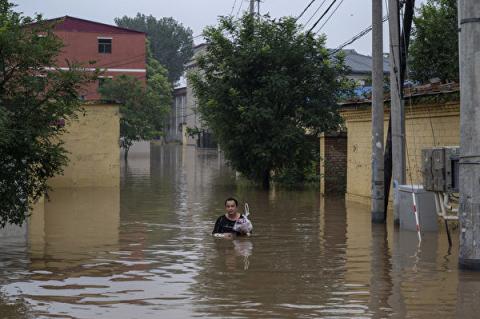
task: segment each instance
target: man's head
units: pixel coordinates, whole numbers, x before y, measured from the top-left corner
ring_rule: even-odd
[[[236,214],[237,210],[238,202],[235,198],[231,197],[225,200],[225,208],[227,212],[229,215],[233,215]]]

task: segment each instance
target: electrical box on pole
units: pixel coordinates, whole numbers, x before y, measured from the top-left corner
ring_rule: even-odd
[[[425,190],[436,192],[451,193],[455,193],[459,192],[459,167],[460,149],[457,145],[450,147],[437,147],[422,150],[422,165],[423,185]]]

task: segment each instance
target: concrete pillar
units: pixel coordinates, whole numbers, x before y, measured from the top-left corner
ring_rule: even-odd
[[[460,235],[459,262],[460,267],[469,269],[480,270],[480,94],[480,2],[476,0],[460,0],[458,4],[459,8],[459,23],[461,30],[459,39],[460,57],[460,81],[461,85],[460,126],[460,199],[459,218],[461,230]]]

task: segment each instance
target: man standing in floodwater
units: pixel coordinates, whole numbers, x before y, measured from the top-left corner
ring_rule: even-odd
[[[217,237],[222,237],[231,238],[235,235],[249,235],[253,227],[250,221],[243,215],[238,212],[238,201],[234,198],[230,197],[225,200],[225,207],[226,213],[218,218],[213,229],[212,234]]]

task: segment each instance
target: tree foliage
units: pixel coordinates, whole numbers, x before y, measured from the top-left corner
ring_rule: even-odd
[[[457,9],[457,0],[429,0],[418,9],[418,15],[414,19],[414,23],[413,38],[410,49],[410,72],[413,79],[423,82],[433,78],[440,78],[443,82],[448,81],[458,81],[459,76],[458,32]]]
[[[169,110],[171,102],[171,86],[167,78],[167,71],[151,55],[147,47],[147,78],[146,85],[138,79],[131,76],[123,75],[106,82],[99,90],[103,97],[108,100],[113,100],[120,104],[121,119],[120,122],[121,147],[125,149],[125,158],[127,158],[129,150],[134,141],[143,140],[149,140],[158,137],[162,134],[162,130],[166,115]]]
[[[150,41],[150,46],[154,58],[160,62],[160,64],[166,67],[168,71],[168,80],[172,83],[178,80],[183,73],[185,63],[189,61],[193,54],[193,42],[192,31],[190,28],[186,28],[180,23],[171,17],[164,17],[158,20],[151,15],[147,16],[143,14],[138,13],[134,18],[125,16],[121,18],[115,18],[115,21],[118,26],[144,32],[146,33]]]
[[[208,28],[203,32],[207,42],[206,51],[198,59],[199,71],[191,74],[189,78],[199,101],[199,111],[204,122],[212,130],[231,165],[249,179],[262,183],[264,187],[268,187],[272,171],[277,176],[289,171],[301,172],[297,178],[303,179],[306,169],[319,160],[315,151],[318,141],[315,137],[321,132],[337,129],[341,119],[336,110],[336,103],[344,83],[343,76],[346,71],[341,58],[331,59],[323,37],[316,38],[309,34],[305,34],[292,18],[273,20],[267,16],[255,18],[246,15],[238,21],[228,16],[220,18],[218,26]]]
[[[22,224],[25,219],[32,204],[49,191],[47,180],[63,171],[63,167],[67,162],[67,151],[63,148],[60,135],[65,132],[65,124],[75,119],[81,107],[78,91],[91,77],[86,72],[82,72],[72,65],[71,70],[64,71],[59,69],[46,71],[45,67],[55,67],[57,57],[62,47],[62,42],[52,32],[52,26],[43,21],[40,16],[31,19],[13,11],[13,5],[6,0],[0,0],[0,211],[0,228],[7,223]]]

